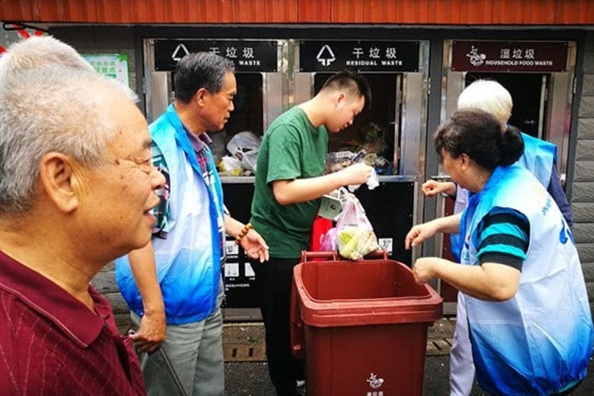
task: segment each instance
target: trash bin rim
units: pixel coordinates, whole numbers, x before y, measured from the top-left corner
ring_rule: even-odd
[[[316,327],[345,326],[373,324],[416,323],[426,322],[431,323],[443,316],[442,308],[443,300],[430,285],[422,285],[427,293],[421,296],[376,298],[372,299],[348,300],[343,299],[323,300],[313,298],[307,289],[301,277],[301,273],[304,265],[318,265],[326,263],[352,263],[349,261],[341,260],[334,262],[319,261],[315,262],[301,263],[294,267],[294,281],[299,298],[299,304],[301,320],[308,325]],[[409,267],[404,264],[394,260],[379,260],[395,263],[409,271]]]

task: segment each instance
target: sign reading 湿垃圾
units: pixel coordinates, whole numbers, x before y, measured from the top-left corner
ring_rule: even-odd
[[[452,71],[497,72],[563,72],[567,70],[568,42],[525,42],[503,41],[453,41],[452,50]]]

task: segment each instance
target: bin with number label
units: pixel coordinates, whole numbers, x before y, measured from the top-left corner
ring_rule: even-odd
[[[338,260],[335,253],[304,253],[301,263],[294,268],[294,276],[291,315],[291,333],[293,354],[306,359],[307,396],[401,396],[422,394],[423,377],[428,327],[442,316],[442,299],[430,286],[417,284],[409,267],[394,260],[388,260],[384,252],[383,258],[358,261]],[[310,261],[321,256],[327,257],[327,261]]]

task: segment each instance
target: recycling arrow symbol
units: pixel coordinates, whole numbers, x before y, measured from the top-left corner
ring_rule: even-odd
[[[317,55],[316,58],[323,66],[328,66],[333,62],[336,60],[335,54],[334,53],[329,45],[324,45],[320,50]]]
[[[189,54],[189,52],[185,45],[180,43],[175,49],[172,54],[172,56],[171,56],[174,61],[179,62],[185,55]]]

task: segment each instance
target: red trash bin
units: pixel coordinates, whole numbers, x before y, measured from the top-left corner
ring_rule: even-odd
[[[291,333],[293,353],[306,359],[307,396],[401,396],[422,394],[424,366],[428,327],[436,320],[442,317],[442,299],[430,286],[416,284],[409,266],[387,258],[383,252],[383,258],[359,261],[338,260],[335,253],[303,253],[302,260],[294,269],[291,316]],[[310,261],[312,257],[326,256],[326,261]]]

